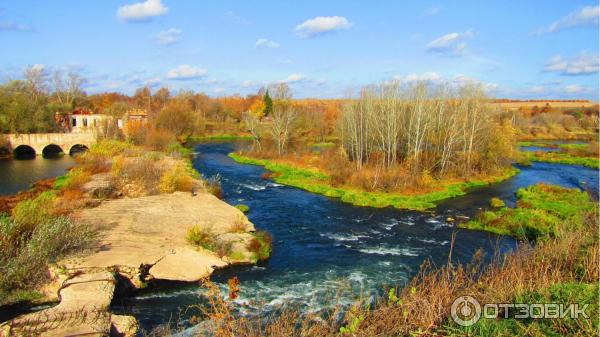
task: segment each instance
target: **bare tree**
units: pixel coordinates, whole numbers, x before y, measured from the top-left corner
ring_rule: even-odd
[[[297,116],[296,112],[288,101],[275,101],[269,131],[277,146],[278,155],[282,155],[285,151],[292,133],[294,130],[294,123]]]
[[[246,128],[250,133],[253,140],[253,150],[257,147],[259,152],[261,149],[261,144],[260,119],[254,114],[250,112],[245,112],[242,116],[244,124]]]
[[[24,71],[24,76],[27,89],[32,99],[37,102],[40,95],[45,93],[47,89],[47,74],[44,67],[41,65],[32,65],[34,66],[27,67]]]
[[[53,73],[52,81],[54,88],[54,93],[57,100],[60,104],[64,106],[69,108],[73,108],[74,102],[77,97],[83,94],[83,90],[82,87],[86,80],[81,76],[75,72],[71,72],[67,73],[66,78],[62,71],[58,70]]]

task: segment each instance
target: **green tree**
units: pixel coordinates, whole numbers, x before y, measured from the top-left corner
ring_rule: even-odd
[[[273,109],[273,102],[269,94],[269,92],[267,89],[264,96],[263,95],[263,100],[265,105],[264,112],[264,116],[268,116],[272,113]]]

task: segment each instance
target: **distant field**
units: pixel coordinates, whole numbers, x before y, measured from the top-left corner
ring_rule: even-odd
[[[492,102],[489,104],[511,110],[516,110],[522,107],[527,108],[532,108],[536,106],[541,107],[547,106],[554,108],[587,108],[592,107],[598,104],[597,102],[589,101],[548,101],[543,100],[539,101],[523,101],[501,102]]]

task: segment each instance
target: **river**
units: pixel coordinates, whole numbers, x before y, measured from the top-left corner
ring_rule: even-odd
[[[476,250],[482,248],[490,255],[496,249],[506,252],[516,246],[514,239],[477,231],[459,230],[446,220],[450,216],[472,216],[488,204],[490,198],[496,196],[514,206],[516,189],[542,181],[563,186],[589,189],[597,198],[598,192],[598,171],[581,167],[553,164],[535,163],[530,167],[523,167],[518,175],[502,183],[478,189],[465,196],[442,202],[431,212],[406,211],[388,208],[378,209],[354,206],[326,197],[260,179],[265,170],[261,167],[237,164],[226,155],[235,149],[233,143],[210,143],[195,145],[196,156],[193,161],[194,167],[205,176],[221,175],[225,202],[232,204],[244,203],[250,207],[248,216],[257,228],[266,230],[274,236],[272,258],[256,266],[234,267],[215,272],[211,279],[224,289],[228,277],[237,276],[241,282],[241,290],[237,310],[243,314],[256,312],[259,306],[263,313],[275,310],[287,303],[299,306],[304,310],[315,311],[328,308],[337,303],[348,304],[360,297],[364,298],[381,292],[385,286],[401,286],[413,276],[427,258],[440,265],[447,261],[452,233],[457,232],[452,257],[460,261],[469,261]],[[180,309],[202,302],[202,289],[197,285],[170,285],[160,288],[152,288],[129,297],[114,300],[112,311],[135,315],[146,330],[177,318]],[[179,317],[184,321],[197,311],[191,310]]]
[[[16,193],[20,191],[26,190],[35,182],[44,179],[55,177],[64,174],[68,168],[74,166],[75,162],[71,156],[66,155],[50,158],[43,158],[39,156],[33,159],[14,159],[8,158],[4,159],[0,159],[0,195],[7,195]]]
[[[534,163],[529,167],[520,167],[521,172],[505,182],[477,189],[464,196],[442,202],[431,212],[421,212],[357,207],[326,197],[261,179],[264,169],[257,166],[237,164],[226,155],[236,149],[233,143],[207,143],[196,145],[193,166],[206,177],[218,174],[222,177],[224,200],[231,204],[243,203],[251,207],[248,216],[257,228],[266,230],[274,236],[272,258],[256,266],[234,267],[214,272],[212,280],[224,289],[228,277],[239,276],[242,292],[237,300],[239,313],[255,313],[260,306],[263,311],[276,310],[288,302],[308,311],[317,311],[337,304],[350,304],[358,298],[380,293],[387,286],[401,286],[413,276],[427,258],[440,265],[447,261],[452,233],[457,232],[452,258],[467,262],[478,248],[482,248],[490,255],[496,248],[504,252],[515,247],[514,239],[477,231],[459,230],[445,220],[449,217],[472,216],[488,205],[490,197],[501,197],[510,207],[515,205],[515,192],[518,188],[541,182],[589,190],[594,197],[598,197],[598,171],[582,167],[543,163]],[[202,289],[196,285],[178,285],[168,284],[163,287],[151,288],[134,296],[116,299],[111,309],[116,312],[134,314],[146,330],[177,318],[180,309],[203,302]],[[11,194],[26,189],[35,181],[60,175],[76,163],[69,155],[52,159],[14,160],[0,160],[0,194]],[[191,310],[181,316],[182,322],[198,311]]]

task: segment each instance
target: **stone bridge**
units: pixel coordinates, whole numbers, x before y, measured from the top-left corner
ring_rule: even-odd
[[[14,155],[50,155],[62,152],[68,154],[72,154],[89,148],[96,140],[94,133],[42,133],[38,134],[4,134],[4,141],[0,140],[0,152],[11,153]]]

